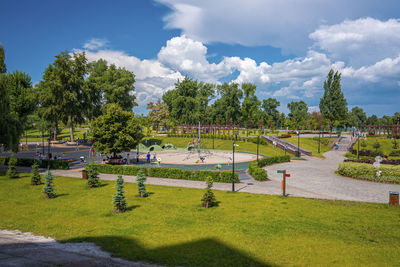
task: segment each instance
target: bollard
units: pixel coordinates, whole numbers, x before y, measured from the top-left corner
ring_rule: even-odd
[[[389,205],[392,206],[399,206],[399,192],[393,191],[389,191]]]

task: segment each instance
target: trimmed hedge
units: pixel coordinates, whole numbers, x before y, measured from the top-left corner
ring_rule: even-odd
[[[343,162],[339,164],[337,172],[338,174],[343,176],[350,177],[363,180],[386,183],[391,183],[400,184],[400,166],[385,165],[381,164],[379,170],[382,172],[379,180],[376,176],[376,169],[373,165],[365,163]]]
[[[261,159],[260,158],[258,162],[256,161],[249,163],[249,174],[256,180],[260,181],[264,181],[268,179],[268,177],[267,172],[261,167],[278,163],[286,162],[290,162],[290,156],[288,155],[283,155],[285,156],[266,157]]]
[[[233,140],[235,139],[234,135],[217,135],[207,134],[203,134],[202,133],[201,138],[208,139],[212,139],[212,138],[216,139],[227,140]],[[258,140],[257,139],[259,138],[255,137],[242,137],[238,136],[235,141],[246,142],[251,142],[257,144]],[[192,138],[197,137],[197,134],[168,134],[167,137],[186,138]],[[268,145],[268,142],[260,136],[259,143],[261,145]]]
[[[42,161],[41,165],[39,159],[27,158],[16,158],[17,160],[17,166],[31,167],[34,163],[34,161],[38,163],[40,168],[47,168],[48,164],[48,160],[46,159],[42,160]],[[69,169],[69,165],[68,161],[64,160],[50,160],[50,168],[53,169],[60,169],[67,170]],[[8,163],[9,158],[7,157],[0,157],[0,165],[7,165]]]
[[[168,178],[177,179],[192,180],[201,181],[205,181],[207,177],[211,177],[215,182],[223,182],[230,183],[232,180],[232,172],[208,171],[198,171],[184,170],[177,168],[151,167],[144,167],[128,166],[114,165],[102,164],[90,163],[87,165],[94,165],[98,172],[102,173],[113,174],[134,175],[136,176],[140,170],[143,170],[148,177]],[[238,173],[234,173],[234,177],[235,182],[239,182]]]

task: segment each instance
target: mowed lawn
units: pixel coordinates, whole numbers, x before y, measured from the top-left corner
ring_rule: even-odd
[[[318,153],[318,146],[319,142],[311,137],[301,137],[300,135],[300,148],[302,148],[311,152],[313,156],[323,158],[323,153],[324,153],[330,150],[330,145],[334,142],[335,138],[323,138],[321,137],[320,149],[320,153]],[[292,137],[288,138],[284,138],[283,140],[293,144],[294,145],[298,146],[298,137]]]
[[[190,140],[192,143],[194,138],[170,137],[162,136],[156,136],[153,138],[148,138],[154,142],[155,140],[159,144],[165,144],[170,143],[174,145],[179,148],[186,148]],[[259,153],[265,155],[270,156],[274,156],[285,155],[284,151],[278,148],[274,148],[270,143],[266,145],[259,145]],[[226,150],[231,151],[233,147],[233,141],[231,140],[214,139],[214,149],[219,150]],[[235,149],[237,151],[244,151],[248,152],[257,153],[257,144],[250,142],[239,142],[239,141],[235,143],[238,145]],[[213,139],[203,138],[205,139],[201,139],[201,149],[213,149]],[[144,141],[141,142],[144,143]]]
[[[219,206],[208,209],[200,208],[200,200],[205,190],[147,185],[147,189],[152,194],[147,198],[137,198],[137,184],[126,184],[125,188],[129,210],[122,214],[110,213],[113,208],[112,197],[115,191],[115,182],[105,182],[102,188],[88,189],[84,180],[72,178],[55,177],[55,187],[58,197],[54,199],[43,199],[41,191],[43,186],[30,186],[28,174],[21,177],[13,180],[0,175],[0,229],[15,229],[55,238],[61,241],[70,242],[89,241],[95,243],[116,256],[136,261],[148,262],[171,266],[263,266],[276,265],[317,266],[400,266],[400,209],[383,204],[372,204],[351,202],[320,200],[229,192],[215,191]]]
[[[376,150],[373,146],[377,140],[380,145],[381,146],[377,149],[381,151],[382,151],[384,155],[389,155],[392,151],[396,150],[400,150],[400,141],[399,139],[395,140],[397,141],[397,148],[395,149],[393,148],[394,144],[392,143],[395,139],[388,139],[385,137],[367,137],[366,139],[361,137],[359,141],[360,141],[360,150],[364,150],[363,149],[375,151]],[[357,141],[353,146],[353,150],[357,151],[358,147]],[[367,145],[366,147],[362,147],[362,145],[361,145],[364,140]],[[388,157],[394,159],[399,159],[400,157]]]

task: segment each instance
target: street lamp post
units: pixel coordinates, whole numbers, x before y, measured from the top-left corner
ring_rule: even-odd
[[[321,131],[319,131],[319,140],[318,149],[318,153],[320,153],[320,143]]]
[[[298,131],[298,146],[297,157],[300,157],[300,151],[299,147],[300,139],[300,132],[301,126]]]
[[[42,128],[42,157],[44,157],[44,134],[43,125]]]
[[[235,143],[235,139],[233,142],[233,149],[232,164],[232,192],[236,191],[235,190],[235,186],[234,179],[235,178],[234,173],[234,160],[235,146],[238,146]],[[236,135],[237,135],[236,131],[235,134]]]
[[[257,143],[257,161],[259,161],[259,142],[260,136],[258,136]]]

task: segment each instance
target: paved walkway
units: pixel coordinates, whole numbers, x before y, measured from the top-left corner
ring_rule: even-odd
[[[0,266],[27,266],[31,267],[42,266],[114,266],[143,266],[154,267],[157,265],[150,265],[111,257],[109,253],[103,251],[97,246],[92,243],[87,242],[75,243],[60,243],[51,238],[47,238],[42,236],[36,236],[29,233],[23,233],[16,231],[0,230]]]

